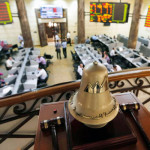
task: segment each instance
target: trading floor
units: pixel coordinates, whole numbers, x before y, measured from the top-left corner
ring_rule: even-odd
[[[71,52],[69,51],[74,50],[74,45],[70,46],[68,44],[67,49],[67,57],[68,58],[64,59],[62,51],[61,53],[62,59],[57,59],[55,50],[54,43],[49,43],[48,46],[42,47],[38,47],[36,48],[40,48],[41,52],[41,56],[45,55],[44,54],[44,53],[49,54],[53,56],[54,56],[52,60],[53,64],[49,65],[49,68],[48,66],[47,71],[50,71],[49,76],[49,78],[47,82],[48,85],[52,85],[55,84],[69,81],[73,81],[75,80],[75,76],[73,70],[73,64],[71,54]]]

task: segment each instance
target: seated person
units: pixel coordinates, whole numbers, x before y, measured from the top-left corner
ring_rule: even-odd
[[[97,41],[98,39],[99,38],[95,35],[91,37],[92,42],[93,41]]]
[[[41,65],[39,65],[38,71],[36,75],[38,78],[38,84],[39,84],[43,82],[45,82],[45,81],[47,77],[48,76],[46,71],[43,69]]]
[[[90,40],[88,36],[85,42],[86,44],[90,44]]]
[[[20,48],[23,48],[24,46],[24,39],[22,33],[20,33],[20,35],[18,37],[18,41],[20,44]]]
[[[0,80],[2,75],[3,77],[3,74],[4,73],[0,72]]]
[[[11,58],[13,57],[9,57],[6,61],[6,66],[8,69],[9,71],[12,67],[14,62],[16,62]]]
[[[21,48],[24,48],[24,41],[21,41]]]
[[[0,44],[1,48],[1,52],[7,55],[11,54],[10,53],[9,50],[11,46],[12,45],[8,45],[6,41],[1,41]]]
[[[38,55],[37,61],[39,64],[40,65],[44,67],[46,67],[46,61],[43,57],[39,56]]]
[[[78,67],[77,71],[82,78],[83,70],[83,64],[81,63]]]
[[[110,71],[114,72],[118,71],[122,71],[122,68],[118,65],[113,65],[113,69]]]
[[[102,58],[106,59],[107,63],[111,64],[109,63],[111,62],[107,52],[105,50],[104,53],[104,57]]]
[[[5,83],[5,81],[0,80],[0,88],[1,88],[7,85],[7,83]]]

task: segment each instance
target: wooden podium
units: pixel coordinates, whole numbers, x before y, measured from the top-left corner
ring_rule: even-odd
[[[124,138],[115,138],[115,143],[114,146],[112,141],[111,143],[112,138],[111,140],[106,140],[106,144],[102,141],[93,144],[101,144],[101,146],[96,148],[92,148],[92,144],[90,144],[90,141],[94,139],[89,140],[91,139],[88,133],[87,136],[88,136],[88,141],[83,140],[84,144],[86,144],[88,150],[99,150],[103,149],[120,150],[126,150],[130,149],[135,150],[147,150],[147,148],[141,135],[135,123],[129,114],[124,113],[120,112],[118,119],[122,119],[121,117],[123,114],[124,121],[125,119],[132,133],[133,131],[133,135],[129,132],[127,132],[128,136],[121,136]],[[58,103],[46,104],[41,105],[39,118],[38,127],[36,135],[35,144],[34,150],[53,150],[52,145],[52,140],[51,133],[46,134],[41,131],[40,126],[40,122],[44,120],[49,120],[53,118],[55,118],[59,116],[63,116],[64,118],[64,102],[56,102]],[[150,139],[150,114],[134,95],[133,93],[124,93],[122,94],[115,94],[114,96],[119,103],[126,103],[139,102],[141,106],[139,111],[134,113],[137,119],[140,123],[142,127],[149,139]],[[68,150],[68,139],[65,126],[63,127],[57,128],[57,135],[59,147],[60,150]],[[86,137],[85,135],[87,131],[91,132],[90,134],[94,134],[92,136],[98,133],[95,133],[98,132],[102,134],[106,134],[101,129],[98,131],[92,132],[88,129],[86,127],[82,127],[85,125],[79,123],[78,121],[74,120],[73,124],[77,124],[73,128],[79,127],[79,126],[85,130],[76,130],[74,134],[76,140],[78,137],[75,135],[80,135],[80,131],[81,133],[83,131],[82,138],[81,135],[78,140],[79,144],[81,140]],[[113,122],[109,123],[111,124],[110,126],[115,125],[116,133],[115,131],[110,133],[108,130],[111,129],[109,126],[102,129],[106,130],[109,135],[106,136],[107,138],[114,135],[114,138],[116,135],[114,134],[122,135],[120,132],[121,127],[120,127],[123,122],[119,121],[119,122],[121,122],[116,125],[115,120],[113,124]],[[77,146],[71,149],[77,149],[84,149],[84,147]],[[54,114],[54,110],[57,110],[57,114],[56,111]],[[135,137],[137,138],[137,142],[135,143],[136,140]],[[116,126],[118,126],[117,130]],[[89,142],[89,146],[88,144],[87,142]],[[116,144],[118,141],[118,145]]]

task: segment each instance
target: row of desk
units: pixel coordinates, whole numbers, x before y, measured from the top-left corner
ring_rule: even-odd
[[[138,68],[141,67],[146,67],[150,66],[150,61],[143,56],[140,55],[131,49],[129,49],[125,47],[118,47],[116,51],[118,55],[119,55],[125,59],[133,65]]]
[[[80,44],[75,46],[75,50],[80,59],[84,65],[86,65],[94,61],[96,61],[102,63],[107,67],[109,73],[110,72],[111,72],[113,66],[110,64],[108,64],[106,60],[102,58],[102,55],[97,52],[99,51],[94,50],[94,48],[90,46],[92,45],[86,44]],[[134,51],[123,46],[118,42],[115,43],[119,43],[117,46],[117,44],[113,47],[117,49],[116,51],[118,56],[120,56],[125,59],[128,63],[132,64],[133,67],[138,67],[136,68],[142,67],[146,67],[150,66],[150,60],[147,59],[143,56],[142,56],[135,51]],[[105,38],[106,40],[106,36],[104,35],[100,35],[102,41],[104,41]],[[109,42],[111,39],[112,38],[109,38]]]
[[[19,50],[18,55],[14,57],[15,62],[13,65],[12,69],[8,71],[8,77],[4,79],[5,81],[6,82],[10,84],[0,89],[0,97],[2,97],[6,95],[11,89],[12,94],[16,94],[22,92],[33,90],[37,88],[37,82],[38,80],[36,74],[39,66],[37,61],[36,60],[36,59],[40,53],[40,50],[37,49],[33,50],[29,49],[31,48],[24,48],[26,49]]]
[[[112,49],[112,48],[120,46],[123,46],[123,44],[115,39],[112,38],[107,36],[108,35],[100,35],[98,36],[98,40],[103,46],[104,44],[105,48],[106,46],[109,51],[109,53]]]
[[[149,57],[150,57],[150,40],[148,39],[142,38],[144,37],[139,37],[136,45],[136,50],[140,52],[141,54],[142,52],[144,56]],[[124,46],[127,47],[128,45],[128,37],[126,37],[122,35],[118,34],[117,36],[117,40],[121,42],[121,44],[122,42]]]
[[[113,67],[112,65],[107,63],[106,59],[102,58],[102,55],[97,52],[99,51],[94,50],[94,48],[89,44],[83,45],[85,44],[79,44],[75,46],[75,51],[84,65],[86,65],[95,61],[100,62],[98,63],[103,63],[107,68],[109,73],[110,72],[111,72],[112,67]]]
[[[113,48],[117,48],[117,51],[116,51],[118,55],[122,57],[130,63],[135,67],[148,67],[150,65],[150,61],[143,56],[140,55],[131,49],[126,48],[125,45],[126,47],[127,46],[128,38],[125,37],[121,35],[118,35],[117,38],[119,40],[113,39],[112,38],[105,35],[99,35],[99,39],[98,40],[102,43],[106,45],[108,48],[109,46],[109,53],[112,49]],[[147,50],[150,54],[150,50],[145,49]],[[142,48],[143,45],[141,45],[142,50],[143,49],[145,48]],[[140,38],[139,38],[140,40],[142,39]],[[123,46],[124,43],[125,46]],[[148,56],[150,56],[149,53]]]

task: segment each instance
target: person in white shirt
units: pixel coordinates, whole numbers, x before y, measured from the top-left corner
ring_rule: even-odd
[[[18,41],[21,45],[21,47],[24,47],[24,40],[22,35],[21,33],[18,37]]]
[[[69,31],[67,34],[67,44],[71,44],[69,45],[72,46],[71,43],[71,36]]]
[[[81,64],[78,66],[78,70],[77,71],[82,78],[83,70],[83,64]]]
[[[24,41],[21,42],[21,46],[23,49],[24,45]]]
[[[57,33],[55,36],[55,42],[59,40],[60,39]]]
[[[114,48],[113,48],[110,53],[111,58],[113,63],[114,63],[115,60],[117,55],[116,53],[116,49]]]
[[[122,68],[118,65],[113,65],[113,67],[112,72],[121,71],[122,71]]]
[[[46,71],[41,67],[43,66],[39,66],[38,71],[36,74],[36,75],[38,78],[38,84],[42,82],[44,82],[47,77],[48,76]]]
[[[67,44],[66,40],[63,40],[62,45],[64,58],[67,58],[67,54],[66,47],[67,49]]]
[[[11,58],[13,57],[9,57],[6,61],[6,66],[9,71],[12,67],[14,65],[12,64],[16,62]]]

